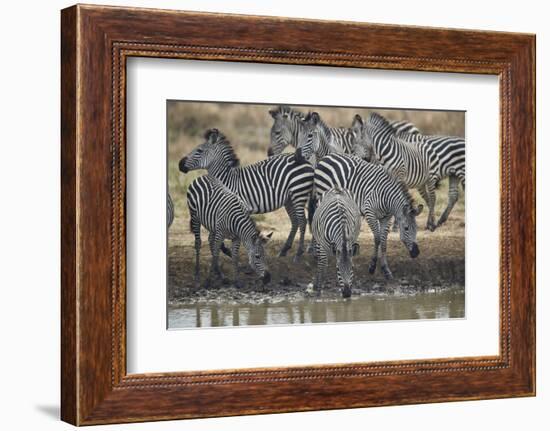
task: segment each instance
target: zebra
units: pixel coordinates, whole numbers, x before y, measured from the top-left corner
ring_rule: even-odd
[[[392,133],[391,124],[381,115],[372,112],[365,123],[358,115],[354,121],[354,128],[360,129],[362,144],[366,151],[392,175],[401,181],[409,188],[417,188],[428,206],[429,212],[426,228],[433,231],[445,222],[457,201],[459,192],[459,182],[465,190],[465,140],[459,137],[401,133],[397,134]],[[449,190],[447,207],[435,224],[435,206],[436,198],[435,191],[440,181],[449,176]]]
[[[169,229],[173,222],[174,218],[174,205],[171,197],[169,193],[167,193],[167,226]]]
[[[219,263],[219,253],[224,239],[232,239],[232,246],[231,250],[234,272],[234,286],[243,287],[238,275],[239,269],[238,265],[240,244],[242,243],[247,251],[249,263],[264,284],[270,283],[271,277],[265,258],[264,245],[272,236],[272,232],[266,235],[259,232],[250,216],[251,208],[240,198],[226,187],[217,179],[209,175],[205,175],[195,179],[188,188],[187,195],[187,201],[190,214],[190,228],[195,237],[195,285],[200,285],[200,272],[201,224],[209,231],[209,243],[212,259],[209,276],[206,285],[209,285],[213,277],[223,278]]]
[[[358,238],[361,226],[361,214],[352,194],[348,190],[338,187],[334,187],[323,194],[318,207],[314,215],[312,227],[317,261],[317,271],[313,285],[315,289],[319,289],[323,283],[325,270],[328,264],[328,254],[336,255],[337,280],[344,298],[350,297],[353,278],[353,266],[352,257],[358,253],[359,249]]]
[[[247,166],[241,167],[233,148],[225,136],[218,129],[209,129],[204,136],[205,141],[180,160],[179,165],[180,171],[184,173],[198,169],[206,169],[208,174],[218,179],[233,192],[243,199],[251,208],[254,214],[270,212],[278,209],[284,206],[291,221],[291,229],[287,239],[278,256],[285,256],[292,246],[296,234],[299,228],[300,232],[299,245],[294,260],[298,262],[304,251],[304,239],[306,226],[305,205],[311,193],[313,185],[313,168],[306,162],[298,162],[293,154],[283,154],[266,159]]]
[[[411,257],[416,258],[420,253],[416,238],[417,229],[416,218],[423,210],[423,205],[415,206],[410,195],[404,185],[394,178],[381,166],[372,164],[356,156],[340,154],[330,154],[319,161],[315,170],[315,189],[318,197],[328,190],[336,186],[348,189],[352,193],[359,208],[361,214],[366,220],[374,236],[374,250],[369,267],[369,272],[373,274],[377,265],[379,248],[381,252],[381,269],[387,280],[393,277],[388,265],[386,255],[387,239],[391,217],[395,216],[399,225],[401,242],[405,245]]]
[[[303,138],[303,122],[305,115],[299,111],[287,106],[280,106],[275,109],[269,110],[269,114],[273,117],[274,121],[270,131],[270,144],[267,153],[268,157],[281,154],[285,149],[289,145],[296,148],[298,144]]]
[[[350,128],[330,127],[323,121],[317,112],[310,112],[304,117],[303,121],[305,132],[305,138],[298,142],[297,151],[302,157],[313,160],[313,164],[315,164],[315,160],[319,160],[326,155],[333,153],[338,153],[351,154],[356,145],[356,139],[354,133]]]

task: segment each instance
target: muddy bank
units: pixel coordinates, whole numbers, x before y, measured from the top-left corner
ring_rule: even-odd
[[[316,270],[316,263],[311,255],[304,256],[300,263],[293,263],[292,256],[270,258],[269,263],[273,281],[264,286],[253,274],[245,274],[244,251],[241,256],[241,276],[244,286],[238,289],[232,285],[232,267],[230,259],[224,256],[221,257],[222,267],[226,279],[218,281],[207,288],[202,287],[208,272],[210,257],[204,247],[201,253],[201,286],[196,289],[193,277],[194,263],[194,249],[188,246],[172,246],[169,251],[168,301],[170,305],[204,303],[275,303],[283,301],[299,301],[310,298],[321,300],[341,299],[341,294],[336,285],[335,264],[333,259],[329,261],[326,286],[321,292],[312,292],[308,287]],[[389,263],[395,279],[386,281],[379,269],[372,276],[368,271],[369,257],[366,245],[362,250],[361,254],[355,258],[355,278],[352,296],[371,295],[415,295],[421,293],[434,293],[449,289],[464,289],[465,265],[463,252],[453,254],[453,239],[447,239],[446,255],[442,256],[435,244],[433,249],[424,246],[424,253],[416,259],[411,259],[404,250],[399,250],[396,256],[389,256]],[[275,241],[269,248],[269,253],[275,255],[281,244]]]

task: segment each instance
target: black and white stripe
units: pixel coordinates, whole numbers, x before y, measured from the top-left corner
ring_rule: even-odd
[[[355,156],[339,154],[331,154],[320,160],[315,170],[315,189],[318,196],[336,186],[348,189],[353,195],[361,213],[365,218],[374,236],[374,251],[369,268],[369,273],[374,273],[377,264],[379,247],[381,251],[381,268],[386,278],[393,278],[387,263],[386,254],[387,240],[390,218],[394,215],[399,225],[401,240],[413,258],[418,256],[419,250],[416,240],[416,217],[423,209],[422,204],[415,208],[408,192],[400,182],[394,178],[381,166],[374,165]]]
[[[234,271],[234,283],[239,288],[241,284],[238,277],[238,264],[240,243],[242,243],[247,251],[249,264],[264,283],[269,282],[271,277],[267,266],[263,244],[272,236],[260,234],[250,216],[251,208],[240,198],[226,187],[217,179],[209,175],[205,175],[194,180],[189,187],[187,193],[187,201],[190,213],[190,227],[195,237],[195,252],[196,256],[195,281],[198,286],[200,279],[200,272],[201,224],[209,231],[209,244],[212,257],[212,262],[208,282],[214,277],[223,278],[219,263],[219,254],[224,238],[232,241],[232,255]]]
[[[353,266],[352,257],[358,252],[359,246],[358,241],[361,225],[361,214],[352,194],[348,190],[336,187],[324,193],[314,215],[312,225],[312,232],[314,240],[315,253],[317,260],[317,272],[314,281],[314,288],[319,289],[324,284],[326,268],[328,264],[328,255],[336,255],[336,269],[338,284],[344,297],[350,297],[353,280]]]
[[[199,169],[206,169],[210,175],[218,179],[229,189],[243,199],[255,214],[270,212],[278,209],[284,206],[291,220],[291,231],[279,255],[284,256],[292,246],[297,230],[300,229],[300,238],[296,256],[296,260],[303,254],[306,223],[305,212],[305,205],[311,193],[313,185],[313,168],[305,161],[301,162],[297,161],[293,154],[282,154],[240,168],[238,159],[231,145],[224,135],[216,129],[210,129],[205,136],[205,142],[197,147],[179,162],[179,167],[182,172]]]
[[[417,188],[428,205],[429,209],[427,228],[433,231],[446,221],[458,198],[458,188],[460,182],[465,187],[465,142],[463,138],[448,136],[434,136],[405,133],[396,134],[390,123],[380,114],[372,113],[365,123],[357,115],[353,126],[361,130],[362,144],[367,154],[380,164],[392,175],[401,181],[409,188]],[[449,176],[449,194],[447,207],[436,225],[435,218],[436,188],[439,182]]]

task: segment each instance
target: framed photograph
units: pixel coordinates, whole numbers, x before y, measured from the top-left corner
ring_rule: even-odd
[[[62,156],[62,420],[82,425],[528,396],[535,395],[535,35],[79,5],[62,10]]]

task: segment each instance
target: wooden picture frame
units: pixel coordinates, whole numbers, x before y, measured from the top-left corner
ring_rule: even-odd
[[[62,11],[61,39],[62,233],[61,417],[65,421],[78,425],[345,408],[525,396],[535,395],[535,35],[263,17],[78,5]],[[352,67],[399,70],[455,72],[498,75],[500,79],[501,184],[500,257],[500,355],[494,356],[257,369],[128,375],[126,371],[125,152],[125,64],[131,56]]]

